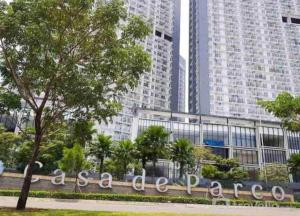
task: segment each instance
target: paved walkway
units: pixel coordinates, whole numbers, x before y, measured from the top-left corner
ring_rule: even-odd
[[[120,211],[127,212],[146,212],[151,213],[160,212],[184,214],[212,214],[229,215],[252,216],[300,216],[300,209],[282,208],[274,208],[252,207],[235,207],[203,205],[189,204],[158,203],[127,202],[112,201],[90,200],[70,200],[52,199],[32,198],[28,198],[27,208],[54,209],[86,210],[89,211],[112,211],[116,212]],[[6,197],[0,196],[0,207],[15,207],[17,202],[17,197]]]

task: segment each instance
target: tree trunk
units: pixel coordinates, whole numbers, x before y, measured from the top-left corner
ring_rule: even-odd
[[[26,207],[27,200],[29,193],[33,172],[33,167],[38,156],[41,142],[43,135],[42,129],[41,126],[41,113],[37,113],[35,117],[35,132],[34,147],[31,159],[28,165],[28,167],[26,175],[24,179],[23,184],[20,195],[18,201],[16,209],[19,210],[24,210]]]
[[[182,163],[180,163],[180,173],[179,178],[181,179],[183,176],[183,172],[184,164]]]
[[[123,167],[123,180],[125,181],[126,180],[127,168],[127,164],[124,164]]]
[[[75,181],[74,192],[77,193],[77,189],[78,185],[77,186],[78,177],[78,173],[76,173]]]
[[[103,173],[104,165],[104,158],[102,157],[100,158],[99,171],[99,179],[101,179],[101,174]]]
[[[152,172],[153,179],[153,181],[156,174],[156,161],[154,160],[152,161],[153,165],[153,174]]]
[[[146,167],[146,160],[144,159],[142,159],[142,168],[145,169]]]

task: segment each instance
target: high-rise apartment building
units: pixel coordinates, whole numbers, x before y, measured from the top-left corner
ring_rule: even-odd
[[[136,89],[123,96],[122,102],[123,106],[123,110],[120,115],[114,118],[112,123],[108,125],[101,125],[98,132],[104,132],[112,136],[114,140],[118,140],[127,139],[131,137],[132,119],[136,108],[146,108],[160,110],[169,110],[178,106],[178,93],[179,59],[180,20],[180,0],[125,0],[129,15],[140,15],[147,21],[149,21],[153,28],[153,33],[140,43],[144,46],[146,51],[150,53],[152,58],[152,69],[143,74]]]
[[[186,92],[185,88],[186,88],[185,82],[186,76],[186,60],[181,56],[180,55],[179,68],[178,85],[177,92],[178,90],[178,112],[185,112],[185,101],[186,95],[185,97]]]
[[[286,91],[299,95],[300,89],[300,0],[190,0],[190,45],[189,74],[189,111],[195,113],[269,120],[275,120],[272,116],[257,106],[257,99],[273,100],[281,92]]]

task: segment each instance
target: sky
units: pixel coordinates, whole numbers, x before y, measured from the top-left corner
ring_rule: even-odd
[[[187,63],[186,66],[186,78],[185,99],[185,104],[186,110],[184,111],[188,112],[188,69],[189,49],[189,0],[181,0],[181,26],[180,45],[180,53],[185,59]]]
[[[189,43],[189,0],[181,0],[181,31],[180,52],[183,57],[187,60],[188,60],[189,50],[188,51]]]

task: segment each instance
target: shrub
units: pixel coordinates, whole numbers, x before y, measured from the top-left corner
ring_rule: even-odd
[[[167,196],[155,196],[151,195],[129,194],[131,195],[125,194],[110,194],[88,193],[76,193],[62,192],[40,191],[30,191],[29,197],[44,198],[69,199],[99,200],[122,201],[148,202],[174,203],[200,204],[212,205],[212,200],[205,198],[201,197],[197,197]],[[261,206],[276,206],[285,207],[300,208],[300,202],[282,202],[266,201],[244,200],[230,200],[230,204],[233,205]],[[0,190],[0,196],[19,196],[20,192],[19,190]],[[220,202],[216,204],[225,204]]]

